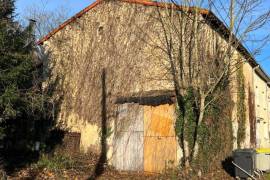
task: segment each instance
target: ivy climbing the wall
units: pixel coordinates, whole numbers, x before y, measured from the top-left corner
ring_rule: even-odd
[[[181,148],[185,148],[184,145],[184,141],[187,141],[187,146],[190,151],[193,147],[195,142],[194,137],[195,139],[195,132],[197,124],[198,115],[196,106],[195,101],[194,91],[192,88],[188,88],[186,94],[183,98],[183,102],[184,104],[182,109],[180,110],[178,107],[177,112],[177,117],[175,125],[175,131],[177,136],[179,140],[179,143]],[[191,160],[190,158],[189,161]]]
[[[199,138],[198,140],[199,144],[199,150],[198,155],[194,162],[194,165],[201,169],[203,172],[207,172],[219,167],[221,163],[225,158],[229,156],[232,150],[233,146],[233,134],[231,116],[231,100],[229,92],[224,92],[223,97],[218,100],[210,105],[206,112],[205,119],[201,126],[198,128]]]
[[[241,144],[243,143],[245,139],[246,127],[246,116],[245,97],[245,88],[244,79],[243,68],[243,64],[241,64],[238,69],[236,74],[237,78],[237,116],[238,125],[237,138],[237,144],[238,148],[241,148]]]
[[[183,105],[182,109],[177,108],[177,118],[175,124],[175,131],[179,141],[180,146],[185,154],[185,158],[190,162],[188,163],[196,169],[200,168],[203,172],[208,172],[211,167],[215,168],[220,165],[221,161],[225,159],[229,155],[232,150],[233,144],[233,139],[231,115],[231,104],[232,102],[228,84],[224,84],[224,86],[220,87],[218,91],[220,97],[216,99],[218,100],[212,102],[210,106],[206,110],[204,119],[202,124],[198,126],[198,105],[195,98],[196,97],[195,92],[192,88],[188,88],[188,89],[183,97]],[[196,141],[195,136],[198,132],[198,137],[197,141],[199,146],[198,149],[198,153],[192,160],[192,149],[194,149],[195,141]],[[214,97],[209,97],[210,101]],[[182,163],[186,159],[182,159]],[[185,151],[186,148],[190,151]]]

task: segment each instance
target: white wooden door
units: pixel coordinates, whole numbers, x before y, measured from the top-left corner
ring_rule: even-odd
[[[144,140],[143,135],[144,137],[143,128],[143,107],[136,104],[130,103],[132,104],[127,104],[119,105],[118,115],[115,126],[116,128],[116,132],[115,136],[114,147],[113,164],[115,168],[119,170],[132,171],[143,171],[143,144]]]

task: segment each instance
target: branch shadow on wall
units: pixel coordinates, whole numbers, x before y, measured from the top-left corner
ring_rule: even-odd
[[[95,166],[95,168],[93,174],[87,179],[91,179],[90,180],[98,178],[104,172],[106,163],[107,163],[107,142],[106,144],[107,136],[107,101],[106,103],[107,98],[106,91],[107,93],[106,84],[106,70],[104,69],[102,69],[101,80],[101,91],[102,95],[101,100],[101,130],[100,149],[101,147],[99,158]]]

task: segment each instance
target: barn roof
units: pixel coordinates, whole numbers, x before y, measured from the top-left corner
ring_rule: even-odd
[[[133,4],[137,4],[146,6],[150,6],[164,8],[168,8],[176,10],[182,10],[191,11],[198,10],[200,14],[204,17],[207,23],[222,36],[226,39],[228,39],[230,35],[230,32],[228,28],[224,24],[215,14],[210,11],[206,9],[199,8],[193,7],[180,6],[172,4],[146,0],[119,0],[119,1]],[[237,50],[242,53],[242,54],[253,68],[257,67],[259,67],[255,69],[256,72],[265,82],[270,83],[270,79],[267,74],[259,65],[251,54],[234,35],[234,40],[235,44],[234,44]],[[44,42],[48,40],[58,32],[60,31],[68,25],[75,21],[77,19],[81,17],[89,11],[104,1],[105,0],[96,0],[96,1],[75,15],[63,23],[58,27],[53,30],[44,37],[37,42],[38,45],[42,45]]]

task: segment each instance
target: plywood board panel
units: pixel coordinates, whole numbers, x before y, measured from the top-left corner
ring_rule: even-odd
[[[174,105],[165,104],[167,105],[153,106],[145,106],[144,109],[144,171],[149,172],[161,172],[170,167],[176,166],[177,162],[177,143],[175,135],[174,127],[175,117],[175,109]]]
[[[145,106],[144,109],[144,136],[175,136],[174,124],[175,118],[175,109],[174,105],[165,104],[167,105],[153,106]]]
[[[177,165],[177,143],[175,137],[145,137],[144,142],[144,171],[149,172],[156,172],[160,173],[167,169],[167,168],[174,167]]]

